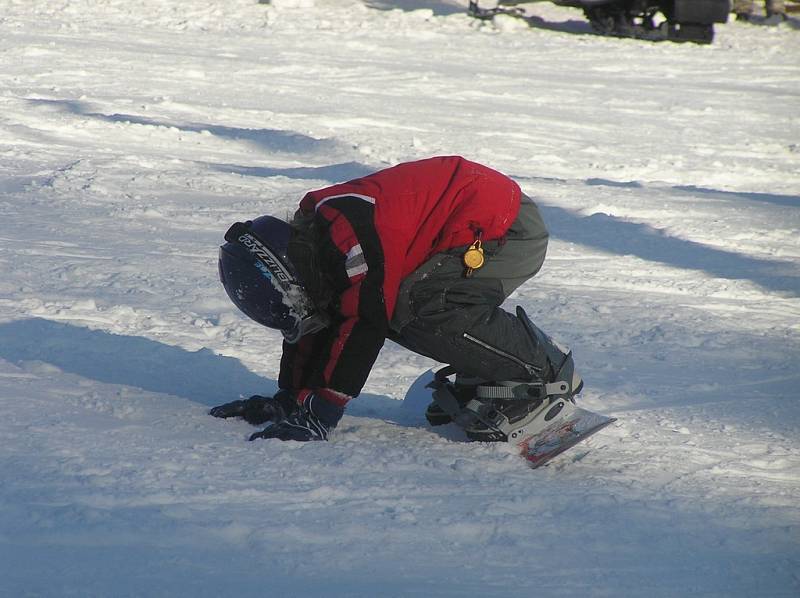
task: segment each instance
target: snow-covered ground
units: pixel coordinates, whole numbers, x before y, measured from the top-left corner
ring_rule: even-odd
[[[482,24],[466,17],[463,0],[275,0],[271,6],[251,0],[0,0],[0,596],[638,596],[793,597],[800,595],[800,35],[797,26],[719,25],[713,46],[652,43],[594,36],[578,11],[542,4],[532,8],[550,24],[540,29],[506,17]],[[352,403],[332,443],[246,442],[250,425],[207,417],[208,406],[275,388],[280,336],[240,317],[216,280],[216,250],[228,225],[239,218],[290,213],[303,192],[404,160],[457,153],[509,173],[541,204],[553,236],[546,268],[513,296],[545,330],[572,346],[587,386],[581,403],[619,421],[542,469],[530,470],[505,446],[468,443],[456,427],[432,430],[423,419],[424,396],[402,400],[410,383],[432,363],[387,343],[362,396]]]

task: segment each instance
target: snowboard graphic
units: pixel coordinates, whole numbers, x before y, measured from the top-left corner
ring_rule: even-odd
[[[556,456],[567,450],[617,420],[616,418],[606,416],[577,407],[573,407],[571,411],[552,425],[520,441],[514,441],[520,449],[521,454],[532,468],[536,468],[546,463]]]

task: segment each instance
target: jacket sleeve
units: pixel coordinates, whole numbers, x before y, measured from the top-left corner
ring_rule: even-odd
[[[304,338],[295,346],[284,345],[284,354],[281,363],[280,386],[300,392],[310,389],[341,405],[360,393],[383,345],[388,331],[388,320],[383,292],[384,278],[384,260],[381,242],[374,225],[374,204],[362,197],[343,196],[327,199],[316,206],[316,222],[319,232],[320,265],[325,268],[337,294],[332,325],[312,337]]]

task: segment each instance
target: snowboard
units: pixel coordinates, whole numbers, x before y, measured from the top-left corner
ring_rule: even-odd
[[[548,462],[553,458],[574,446],[605,427],[616,421],[616,418],[606,416],[575,406],[573,410],[544,429],[519,441],[512,440],[519,448],[521,454],[531,468],[537,468]]]
[[[537,468],[544,465],[554,458],[617,420],[613,417],[605,416],[577,406],[565,399],[557,399],[552,401],[542,413],[541,417],[529,427],[530,433],[523,428],[507,440],[513,446],[531,468]],[[409,388],[403,402],[403,408],[417,412],[423,412],[432,399],[431,389],[434,384],[436,370],[431,369],[419,376]]]

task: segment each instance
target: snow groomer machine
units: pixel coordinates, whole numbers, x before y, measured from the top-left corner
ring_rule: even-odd
[[[499,14],[506,14],[526,19],[534,27],[537,21],[529,17],[522,5],[545,1],[558,5],[581,9],[595,32],[606,35],[654,40],[667,40],[679,42],[711,43],[714,36],[714,23],[723,23],[727,21],[730,10],[730,0],[499,0],[470,0],[468,11],[471,16],[480,19],[490,19]]]

